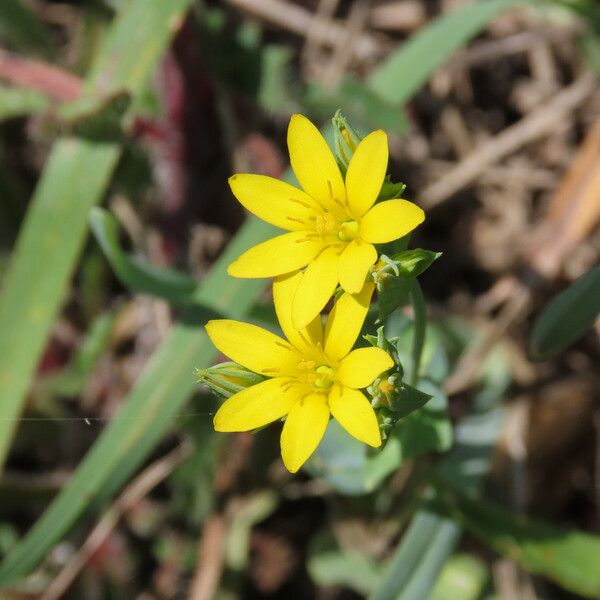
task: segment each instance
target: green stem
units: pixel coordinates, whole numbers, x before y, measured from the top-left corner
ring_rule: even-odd
[[[416,278],[413,282],[410,294],[414,312],[414,331],[412,349],[412,370],[409,385],[416,386],[418,382],[421,362],[425,338],[426,326],[427,321],[425,300],[420,286]]]

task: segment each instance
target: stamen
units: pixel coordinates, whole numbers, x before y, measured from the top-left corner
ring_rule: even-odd
[[[301,205],[306,208],[312,208],[312,206],[308,203],[302,200],[295,198],[289,198],[290,201]]]
[[[268,374],[277,373],[281,372],[281,370],[277,368],[267,368],[265,369],[261,369],[261,373],[264,374]]]
[[[329,195],[331,199],[334,199],[333,188],[332,184],[330,180],[327,180],[327,184],[329,192]]]
[[[287,215],[286,219],[292,221],[292,222],[296,222],[300,224],[305,225],[305,221],[304,220],[288,216]]]
[[[275,344],[287,350],[291,350],[290,349],[289,345],[285,344],[284,342],[276,341]]]

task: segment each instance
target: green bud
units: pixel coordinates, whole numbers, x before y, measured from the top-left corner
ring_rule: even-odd
[[[338,109],[332,119],[334,130],[334,147],[336,159],[344,175],[345,174],[353,154],[358,145],[363,137],[349,124],[347,120]]]
[[[240,391],[264,381],[264,377],[253,372],[234,362],[224,362],[205,369],[196,369],[196,373],[197,381],[211,389],[217,395],[225,399]]]

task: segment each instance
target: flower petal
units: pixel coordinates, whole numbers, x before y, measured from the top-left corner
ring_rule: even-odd
[[[299,114],[293,114],[288,129],[287,139],[291,165],[298,181],[306,193],[332,212],[338,213],[340,208],[335,199],[345,205],[346,199],[345,186],[340,172],[334,157],[327,143],[317,128],[305,117]]]
[[[273,285],[273,294],[276,313],[283,332],[292,345],[296,347],[303,354],[310,354],[313,349],[318,346],[322,347],[323,341],[323,329],[320,315],[314,318],[305,329],[299,330],[294,327],[292,323],[292,311],[293,301],[299,284],[304,275],[299,271],[294,272],[275,278]]]
[[[324,346],[325,354],[333,361],[339,360],[349,353],[359,334],[367,314],[371,298],[375,288],[374,283],[366,283],[360,293],[353,295],[345,293],[337,300],[327,319],[324,336],[325,342]]]
[[[359,239],[355,239],[347,245],[340,257],[339,264],[339,278],[342,288],[347,292],[354,294],[360,292],[365,283],[366,278],[370,267],[376,262],[378,255],[377,251],[371,243],[363,241]]]
[[[373,243],[386,243],[402,237],[409,233],[421,223],[423,222],[425,217],[422,209],[409,201],[398,199],[385,201],[377,204],[368,211],[361,221],[359,235],[363,240]]]
[[[292,407],[285,422],[281,436],[281,448],[282,456],[285,466],[290,472],[295,473],[308,459],[318,446],[325,432],[329,419],[330,414],[326,398],[323,394],[309,394]]]
[[[339,249],[335,247],[328,247],[313,261],[307,267],[298,286],[293,302],[292,319],[293,325],[299,329],[306,327],[320,312],[334,293],[338,282]]]
[[[360,218],[372,207],[380,192],[386,174],[388,161],[388,145],[387,136],[384,131],[378,130],[367,135],[358,145],[349,164],[346,176],[346,182],[347,202],[351,212],[356,218]]]
[[[383,349],[376,347],[364,347],[352,351],[345,357],[341,361],[336,371],[336,375],[340,382],[346,386],[355,389],[364,388],[370,385],[380,374],[389,369],[394,365],[392,358]]]
[[[310,219],[323,212],[312,198],[299,189],[285,182],[264,175],[248,174],[236,174],[229,178],[229,184],[234,195],[245,208],[263,220],[276,226],[291,231],[299,231],[312,229]]]
[[[266,330],[254,325],[237,321],[222,319],[224,320],[210,320],[205,326],[207,333],[217,349],[234,361],[257,373],[272,377],[286,375],[293,375],[297,373],[297,366],[301,359],[301,355],[293,348],[289,342]]]
[[[323,249],[323,243],[320,239],[307,238],[305,232],[291,232],[276,237],[254,246],[244,253],[228,267],[227,271],[231,276],[243,278],[255,278],[272,277],[290,272],[305,266]]]
[[[348,433],[360,441],[374,447],[381,446],[381,439],[379,427],[375,413],[367,398],[360,391],[337,385],[332,388],[329,397],[329,407],[333,416]]]
[[[290,384],[290,379],[278,377],[272,379],[268,379],[235,394],[225,401],[218,410],[214,418],[214,427],[216,431],[226,432],[239,431],[249,431],[268,424],[287,415],[295,403],[299,401],[306,390],[304,386]]]

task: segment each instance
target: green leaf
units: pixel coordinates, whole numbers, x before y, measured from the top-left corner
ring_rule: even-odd
[[[480,31],[499,13],[518,4],[518,0],[485,0],[478,2],[474,2],[443,14],[408,40],[379,67],[369,78],[369,87],[375,90],[382,99],[391,104],[403,104],[421,88],[433,71],[449,59],[454,52]]]
[[[194,389],[194,368],[210,365],[217,352],[202,328],[202,316],[196,309],[177,322],[166,339],[156,351],[137,383],[126,399],[120,412],[104,431],[83,460],[69,481],[29,532],[0,565],[0,588],[29,573],[90,505],[98,506],[112,496],[136,470],[169,428]],[[229,277],[226,273],[226,266],[243,251],[273,233],[273,227],[252,219],[238,233],[195,294],[195,301],[199,304],[235,318],[242,318],[264,289],[263,280],[242,280]]]
[[[592,326],[600,311],[600,265],[578,279],[565,290],[551,300],[534,323],[530,343],[530,352],[533,358],[540,360],[547,359],[557,355],[583,335],[588,328]]]
[[[90,211],[89,220],[91,229],[113,269],[122,284],[132,291],[157,296],[175,304],[183,305],[190,304],[198,284],[196,280],[184,274],[172,269],[155,267],[147,262],[127,256],[122,249],[119,243],[119,228],[116,220],[108,211],[95,207]]]
[[[401,278],[412,278],[417,277],[429,268],[433,262],[441,256],[441,253],[419,248],[407,250],[394,255],[391,259],[398,269],[397,276]]]
[[[102,199],[122,150],[116,144],[64,137],[55,143],[30,205],[5,277],[0,302],[0,354],[3,358],[0,368],[0,395],[2,411],[0,422],[0,469],[4,462],[30,381],[66,292],[87,234],[88,210]],[[122,89],[134,94],[140,91],[172,34],[174,24],[192,0],[176,0],[166,3],[149,3],[144,0],[132,0],[117,18],[109,33],[85,86],[85,95],[97,93],[103,98]]]
[[[379,319],[384,320],[389,316],[399,307],[404,305],[407,301],[412,285],[412,279],[400,278],[391,276],[378,283],[377,307]]]
[[[45,110],[50,104],[48,97],[38,91],[22,88],[0,85],[0,121],[18,117],[22,117],[41,112]]]
[[[428,597],[438,574],[460,537],[460,527],[451,520],[426,511],[420,511],[414,518],[403,536],[401,544],[384,572],[374,593],[370,596],[370,600],[421,600]]]
[[[433,395],[424,392],[407,384],[406,382],[402,382],[398,404],[394,408],[394,415],[398,420],[421,408],[434,397]]]
[[[28,211],[6,274],[0,301],[0,354],[3,358],[0,367],[0,396],[1,400],[0,439],[0,467],[4,461],[28,386],[63,298],[86,236],[87,212],[92,205],[100,200],[118,158],[118,149],[111,145],[102,145],[70,139],[62,139],[55,144]]]
[[[375,560],[355,550],[341,550],[330,533],[317,537],[310,547],[307,569],[312,579],[320,586],[335,586],[348,587],[360,594],[367,595],[374,589],[380,576],[381,569]]]
[[[543,575],[569,591],[591,598],[600,598],[600,537],[573,530],[562,529],[544,521],[512,513],[490,503],[471,499],[457,492],[443,493],[441,506],[444,513],[450,515],[475,536],[499,553],[518,563],[522,568],[530,572]]]
[[[489,579],[489,573],[484,563],[480,560],[466,554],[458,554],[451,557],[443,568],[432,592],[429,600],[463,600],[479,600]]]
[[[52,54],[52,44],[46,30],[37,17],[26,5],[22,0],[1,0],[0,5],[0,37],[11,46],[18,50],[33,51],[47,56]]]

